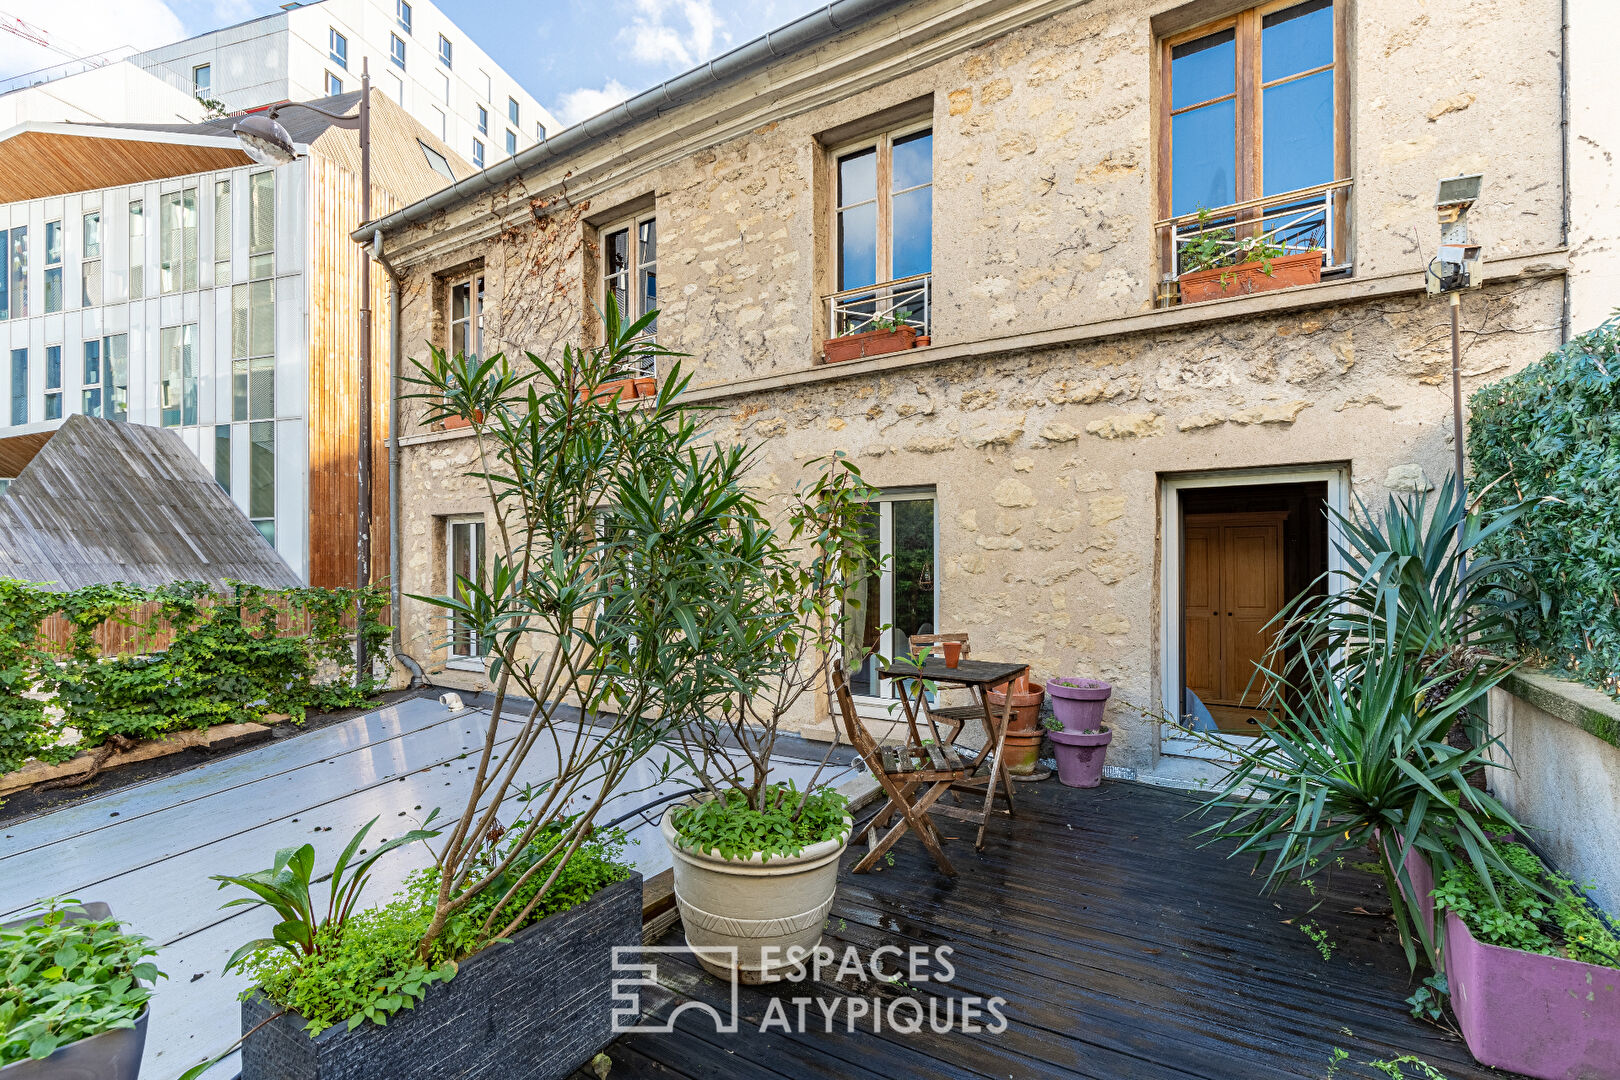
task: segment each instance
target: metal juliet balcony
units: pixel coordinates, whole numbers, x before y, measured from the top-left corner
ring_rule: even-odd
[[[890,321],[911,326],[921,335],[929,335],[931,320],[931,275],[926,273],[834,293],[827,297],[829,319],[827,337],[835,338],[885,326]]]
[[[1263,239],[1284,249],[1286,255],[1320,249],[1325,252],[1323,273],[1348,268],[1346,213],[1352,182],[1349,178],[1222,207],[1210,208],[1157,222],[1155,226],[1162,248],[1166,276],[1179,277],[1186,269],[1184,260],[1189,245],[1213,243],[1236,254]]]

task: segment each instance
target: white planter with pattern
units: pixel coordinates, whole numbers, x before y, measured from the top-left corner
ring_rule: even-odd
[[[794,946],[807,954],[819,944],[835,896],[840,857],[847,845],[852,821],[847,818],[843,837],[809,846],[796,857],[772,857],[767,861],[757,852],[747,860],[725,858],[717,852],[698,852],[679,847],[671,821],[674,812],[665,812],[660,830],[673,855],[676,900],[688,943],[700,949],[736,949],[735,970],[744,984],[778,981],[791,965],[787,959]],[[706,969],[722,978],[730,978],[734,970],[728,953],[698,951],[698,958]],[[768,963],[763,956],[767,946],[776,949]]]

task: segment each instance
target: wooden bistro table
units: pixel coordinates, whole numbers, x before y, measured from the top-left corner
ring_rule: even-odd
[[[918,722],[920,712],[937,744],[952,746],[966,724],[959,722],[947,738],[942,738],[926,698],[925,680],[939,686],[963,687],[974,692],[984,723],[986,743],[969,765],[970,778],[952,785],[952,792],[985,793],[982,811],[935,803],[929,811],[978,824],[975,849],[983,850],[986,826],[993,811],[998,783],[1004,793],[1008,816],[1015,815],[1013,785],[1005,766],[1003,748],[1011,711],[1012,694],[1008,692],[998,717],[990,706],[988,692],[1007,685],[1028,671],[1028,665],[963,659],[954,669],[946,666],[942,657],[930,656],[920,667],[908,664],[881,668],[878,676],[903,681],[899,694],[913,747],[924,744]],[[990,771],[982,777],[972,775],[993,754]]]

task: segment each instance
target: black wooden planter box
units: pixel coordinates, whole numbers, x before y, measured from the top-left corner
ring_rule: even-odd
[[[641,944],[642,881],[634,875],[606,888],[586,902],[517,932],[509,943],[496,945],[465,960],[450,983],[432,985],[414,1009],[397,1012],[384,1027],[367,1022],[351,1031],[342,1022],[311,1039],[304,1029],[306,1021],[291,1012],[271,1022],[248,1039],[242,1050],[242,1080],[562,1080],[611,1042],[612,947]],[[245,1033],[275,1013],[277,1007],[256,991],[242,1005],[242,1029]]]

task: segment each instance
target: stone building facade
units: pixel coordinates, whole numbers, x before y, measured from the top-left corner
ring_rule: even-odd
[[[1485,245],[1484,286],[1463,295],[1460,316],[1464,393],[1547,352],[1570,330],[1569,280],[1583,270],[1568,254],[1559,0],[1479,0],[1441,12],[1399,0],[1326,0],[1262,5],[1221,0],[923,0],[866,4],[836,32],[800,36],[773,56],[644,117],[605,117],[466,197],[415,208],[382,221],[387,257],[401,276],[401,347],[406,358],[449,343],[457,283],[479,282],[484,349],[552,354],[564,341],[591,340],[610,234],[655,222],[659,342],[687,354],[693,398],[716,406],[717,435],[762,444],[761,486],[789,491],[809,458],[844,449],[885,492],[929,502],[933,566],[916,576],[934,595],[926,629],[969,632],[975,657],[1027,660],[1037,676],[1095,674],[1116,684],[1110,764],[1147,776],[1195,776],[1197,750],[1149,716],[1181,715],[1189,657],[1188,562],[1189,514],[1292,514],[1271,553],[1286,560],[1289,590],[1328,565],[1322,510],[1432,487],[1451,467],[1450,326],[1445,299],[1424,295],[1424,271],[1438,240],[1433,198],[1439,177],[1485,172],[1471,227]],[[1264,34],[1289,6],[1327,10],[1334,44],[1333,209],[1327,273],[1320,283],[1194,303],[1159,303],[1167,266],[1173,43],[1232,24]],[[885,355],[826,364],[830,295],[838,288],[841,148],[931,131],[928,345]],[[399,437],[400,586],[405,594],[444,590],[452,526],[484,515],[467,430],[426,430],[403,408]],[[477,665],[446,665],[443,619],[409,599],[401,605],[402,646],[447,684],[480,685]],[[805,731],[825,730],[825,718],[804,715]]]

